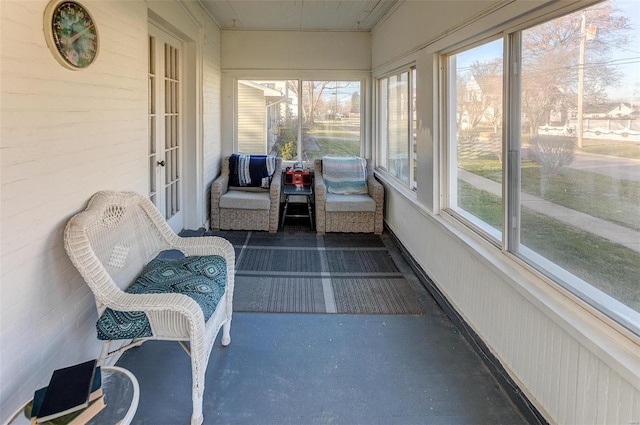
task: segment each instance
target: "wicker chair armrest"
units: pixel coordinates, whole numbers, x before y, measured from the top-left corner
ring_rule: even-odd
[[[210,194],[210,224],[212,229],[218,229],[220,225],[220,202],[221,196],[225,194],[228,190],[228,186],[229,180],[228,173],[223,173],[213,182],[211,187]]]
[[[219,203],[220,197],[228,191],[229,181],[229,176],[222,174],[212,183],[211,192],[212,202],[215,196]]]
[[[235,258],[235,252],[232,244],[227,240],[223,238],[215,236],[207,236],[205,237],[179,237],[174,244],[175,248],[179,249],[188,256],[193,255],[219,255],[225,258],[225,260],[233,262]]]
[[[367,179],[368,194],[377,204],[383,202],[384,196],[384,189],[383,185],[372,176]]]
[[[316,202],[324,202],[326,198],[326,185],[324,181],[323,177],[321,173],[315,173],[314,178],[314,190],[315,198]]]
[[[270,187],[270,197],[272,201],[280,202],[279,201],[280,194],[282,182],[282,173],[279,169],[274,172],[271,182]]]

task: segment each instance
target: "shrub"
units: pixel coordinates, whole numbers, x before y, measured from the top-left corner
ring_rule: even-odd
[[[297,153],[297,149],[296,142],[292,140],[289,141],[278,143],[278,155],[284,160],[291,160],[295,159]]]
[[[275,147],[277,150],[277,155],[281,157],[284,160],[292,160],[296,158],[297,152],[297,145],[293,130],[290,128],[284,127],[280,127],[277,131],[277,141]]]
[[[547,176],[553,176],[557,174],[563,166],[568,165],[574,160],[575,154],[576,138],[565,136],[557,136],[535,135],[530,140],[530,150],[533,155],[533,160],[541,166],[543,174]]]

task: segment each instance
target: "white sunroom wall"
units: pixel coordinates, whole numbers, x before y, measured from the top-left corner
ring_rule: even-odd
[[[43,34],[43,14],[49,0],[2,0],[0,4],[1,153],[0,352],[0,424],[32,396],[35,389],[46,384],[54,369],[96,357],[101,345],[96,338],[95,323],[97,316],[92,294],[68,259],[63,247],[63,228],[70,217],[85,207],[90,196],[101,189],[148,192],[148,76],[147,61],[149,8],[154,9],[156,16],[193,38],[198,73],[201,77],[202,105],[196,113],[206,118],[200,130],[194,130],[203,170],[200,186],[204,188],[218,172],[216,161],[220,153],[220,33],[215,23],[202,13],[196,3],[152,2],[141,0],[104,1],[84,0],[96,23],[101,39],[100,51],[95,63],[83,71],[72,71],[62,67],[52,56]]]
[[[640,422],[640,347],[638,338],[619,328],[571,296],[546,283],[512,261],[503,253],[438,215],[441,181],[439,135],[438,52],[481,34],[485,31],[544,5],[543,1],[516,2],[435,1],[431,2],[405,2],[372,31],[373,79],[410,62],[417,66],[418,162],[418,194],[413,194],[381,175],[385,188],[385,222],[452,305],[482,339],[531,401],[550,423],[579,424],[627,424]]]
[[[216,24],[209,20],[202,18],[203,27],[202,34],[202,85],[195,88],[202,91],[202,153],[197,153],[197,157],[202,159],[203,177],[202,191],[200,198],[204,204],[200,207],[204,220],[202,224],[208,227],[210,204],[210,190],[213,182],[220,172],[222,157],[221,126],[221,33]]]

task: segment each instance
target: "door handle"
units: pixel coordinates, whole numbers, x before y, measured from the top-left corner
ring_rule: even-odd
[[[161,161],[157,161],[157,165],[159,165],[163,167],[165,166],[165,161],[163,160]]]

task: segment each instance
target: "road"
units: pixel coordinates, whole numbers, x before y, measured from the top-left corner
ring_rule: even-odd
[[[602,155],[583,153],[576,153],[574,161],[568,167],[570,168],[592,172],[610,176],[617,179],[623,180],[636,181],[640,182],[640,159],[634,159],[624,158]],[[640,145],[638,145],[638,153],[640,157]]]

